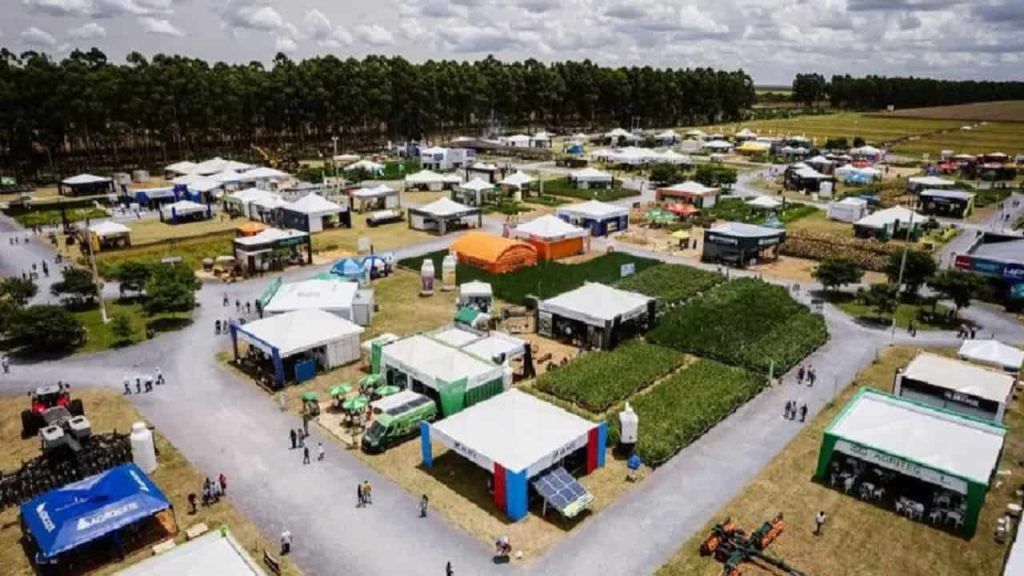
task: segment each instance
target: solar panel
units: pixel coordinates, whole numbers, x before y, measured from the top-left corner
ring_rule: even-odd
[[[558,467],[534,479],[531,484],[537,492],[547,503],[554,507],[562,514],[570,517],[574,516],[593,500],[593,496],[581,485],[563,467]]]

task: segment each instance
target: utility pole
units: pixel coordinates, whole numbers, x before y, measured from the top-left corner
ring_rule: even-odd
[[[895,341],[896,322],[898,310],[900,303],[900,297],[905,269],[910,243],[910,235],[913,229],[914,213],[914,202],[911,200],[911,208],[908,223],[906,242],[902,253],[897,284],[897,292],[896,296],[897,300],[896,306],[893,312],[891,327],[891,344]],[[898,230],[893,231],[898,233]]]
[[[102,323],[106,325],[109,321],[102,292],[102,285],[99,278],[92,245],[88,237],[88,231],[80,235],[79,244],[87,254],[90,267],[96,289]]]

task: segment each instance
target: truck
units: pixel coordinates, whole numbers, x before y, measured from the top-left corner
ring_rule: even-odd
[[[60,384],[41,387],[30,393],[30,408],[23,411],[21,415],[22,427],[22,438],[28,438],[34,436],[42,429],[51,425],[59,425],[70,418],[84,415],[84,408],[80,399],[71,399],[69,388]]]
[[[436,419],[438,411],[436,402],[427,396],[409,391],[399,393],[401,401],[396,402],[389,397],[391,401],[380,407],[380,412],[376,414],[370,427],[362,437],[361,446],[365,453],[382,453],[390,447],[416,435],[421,421],[431,422]]]

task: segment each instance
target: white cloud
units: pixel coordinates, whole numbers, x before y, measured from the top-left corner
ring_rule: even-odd
[[[141,27],[148,32],[152,33],[174,37],[181,37],[185,36],[185,32],[174,25],[166,19],[150,17],[140,17],[138,21]]]
[[[354,30],[354,36],[360,41],[373,46],[389,46],[394,44],[395,40],[394,36],[391,32],[379,25],[375,24],[371,25],[359,25]]]
[[[49,48],[54,47],[57,43],[55,37],[51,34],[35,26],[31,26],[21,32],[20,37],[22,42],[30,46]]]
[[[68,30],[68,36],[73,39],[86,40],[102,38],[106,36],[106,29],[101,25],[95,22],[90,22],[78,27]]]
[[[23,4],[34,12],[55,16],[102,18],[109,18],[127,14],[132,15],[143,15],[166,14],[171,12],[171,0],[22,0]]]
[[[275,38],[275,52],[291,53],[297,51],[297,44],[293,39],[287,36],[279,36]]]
[[[351,45],[354,42],[352,36],[342,25],[334,26],[326,16],[316,8],[307,12],[304,18],[304,22],[305,29],[309,36],[321,47],[334,48]]]

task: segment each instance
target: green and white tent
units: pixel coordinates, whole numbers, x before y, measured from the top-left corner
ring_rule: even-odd
[[[820,449],[816,475],[818,481],[826,481],[831,463],[838,453],[865,461],[873,466],[908,476],[964,496],[968,507],[964,520],[963,533],[972,537],[977,527],[979,514],[1002,451],[1006,429],[1002,425],[941,409],[872,389],[862,389],[826,429]]]

